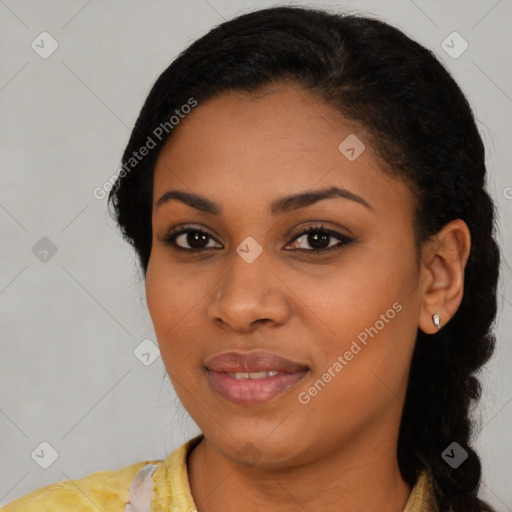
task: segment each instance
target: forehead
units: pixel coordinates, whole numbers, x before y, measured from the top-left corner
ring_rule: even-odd
[[[239,208],[253,201],[255,207],[287,194],[334,185],[345,188],[364,197],[370,204],[384,207],[386,202],[400,199],[402,204],[412,202],[408,189],[400,180],[392,179],[384,173],[366,131],[359,125],[346,119],[323,101],[297,86],[285,84],[275,84],[253,93],[226,92],[199,105],[178,124],[159,156],[155,169],[154,184],[154,202],[169,188],[195,192],[208,197],[219,203],[231,203]]]

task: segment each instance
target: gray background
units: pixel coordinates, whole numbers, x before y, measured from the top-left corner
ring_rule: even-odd
[[[155,340],[133,251],[120,237],[106,211],[106,200],[98,200],[91,193],[115,172],[138,112],[154,80],[183,48],[218,23],[238,13],[284,2],[227,0],[135,1],[67,0],[56,1],[0,0],[0,137],[0,259],[0,506],[36,488],[59,480],[76,479],[99,470],[116,469],[138,461],[162,458],[199,431],[175,398],[159,356],[147,367],[133,353],[143,339]],[[512,102],[510,21],[512,17],[512,0],[450,1],[401,0],[397,1],[348,0],[336,3],[309,2],[313,5],[370,13],[394,24],[433,51],[448,67],[473,105],[488,152],[489,189],[497,204],[504,263],[500,285],[497,331],[499,342],[495,356],[483,371],[484,397],[475,412],[480,432],[476,445],[482,457],[484,471],[481,495],[501,511],[512,511],[512,422],[511,321],[512,303],[510,261],[511,247],[512,180],[510,149]],[[441,42],[455,30],[469,43],[469,48],[455,60],[442,49]],[[30,45],[45,30],[60,44],[48,59],[41,58]],[[56,255],[35,255],[33,246],[45,236],[57,247]],[[51,449],[40,443],[48,442],[59,455],[46,470],[39,466],[51,462]]]

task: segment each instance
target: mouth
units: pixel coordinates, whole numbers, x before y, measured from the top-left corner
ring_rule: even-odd
[[[231,352],[221,354],[209,360],[205,365],[209,384],[213,391],[232,403],[249,406],[267,402],[296,386],[308,373],[309,369],[306,365],[300,364],[268,352],[248,352],[244,353]]]

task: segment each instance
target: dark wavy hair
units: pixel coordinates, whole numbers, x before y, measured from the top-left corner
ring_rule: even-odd
[[[437,334],[427,336],[419,328],[399,433],[397,457],[403,478],[412,486],[423,469],[431,472],[439,510],[458,512],[493,511],[491,507],[477,497],[481,476],[481,461],[470,444],[475,429],[469,408],[480,398],[481,386],[476,374],[494,351],[495,339],[492,330],[497,308],[496,301],[500,256],[495,237],[495,206],[485,189],[486,170],[484,148],[471,108],[458,85],[431,52],[388,24],[365,16],[339,14],[311,8],[275,7],[241,15],[214,28],[183,51],[155,82],[142,108],[123,156],[124,168],[109,195],[109,204],[123,235],[134,247],[145,275],[151,250],[152,236],[151,222],[153,173],[159,152],[172,134],[171,128],[160,140],[154,136],[155,130],[193,97],[199,104],[225,91],[252,92],[272,83],[287,82],[317,96],[347,118],[360,124],[366,131],[383,164],[383,171],[406,182],[416,198],[414,225],[417,249],[452,219],[462,219],[470,229],[472,244],[466,268],[463,299],[455,315]],[[453,470],[440,455],[454,440],[468,452],[468,459]],[[155,147],[132,168],[126,166],[136,151],[147,143],[150,136]]]

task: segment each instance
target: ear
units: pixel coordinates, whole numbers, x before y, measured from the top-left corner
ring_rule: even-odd
[[[471,241],[470,231],[465,222],[459,219],[448,222],[427,244],[422,252],[421,276],[422,298],[419,320],[419,327],[425,334],[435,334],[439,329],[433,324],[432,316],[437,313],[440,319],[441,329],[454,316],[462,300],[464,288],[464,271],[470,253]]]

